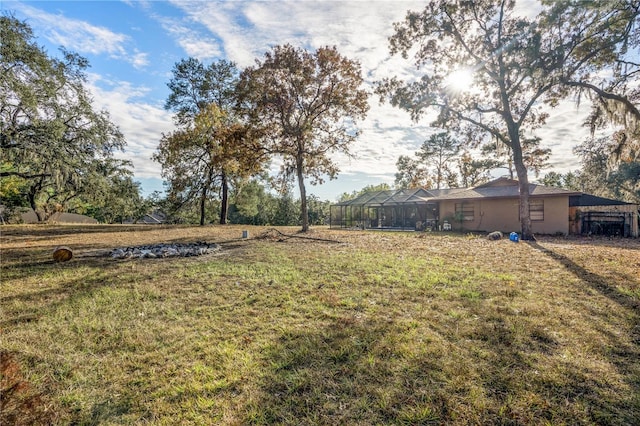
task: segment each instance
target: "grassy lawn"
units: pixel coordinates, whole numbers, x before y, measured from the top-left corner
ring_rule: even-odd
[[[1,230],[0,309],[1,424],[143,424],[418,425],[431,424],[634,425],[640,418],[640,240],[540,238],[536,243],[493,242],[477,236],[439,234],[344,231],[316,228],[305,238],[287,238],[264,227],[3,226]],[[215,254],[188,258],[114,260],[104,255],[111,248],[158,242],[217,241],[223,248]],[[75,257],[67,263],[54,263],[50,254],[58,244],[72,248]],[[291,236],[298,228],[278,228]],[[249,239],[241,239],[242,230],[249,230]]]

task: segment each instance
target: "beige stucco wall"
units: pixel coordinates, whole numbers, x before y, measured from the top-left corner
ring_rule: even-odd
[[[509,199],[479,199],[464,202],[474,204],[474,221],[463,221],[462,226],[464,231],[480,231],[484,232],[499,231],[507,233],[514,231],[520,232],[521,228],[519,217],[519,200],[515,198]],[[539,234],[554,234],[558,233],[569,234],[569,217],[568,196],[544,197],[544,221],[532,221],[532,232]],[[441,224],[448,217],[453,217],[455,210],[455,204],[461,201],[448,200],[440,202],[440,220]],[[454,229],[460,230],[460,223],[453,221],[452,225]]]

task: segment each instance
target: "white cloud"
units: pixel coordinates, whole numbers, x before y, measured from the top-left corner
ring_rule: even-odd
[[[117,158],[132,160],[136,177],[149,178],[160,178],[160,165],[150,160],[156,149],[163,133],[170,133],[174,128],[171,114],[159,106],[150,105],[141,100],[149,90],[144,87],[136,87],[127,82],[119,81],[108,81],[95,74],[90,74],[89,89],[94,97],[94,105],[96,109],[103,109],[108,111],[112,122],[116,124],[124,135],[127,142],[126,152],[117,154]]]
[[[252,28],[246,28],[246,23],[242,11],[243,2],[207,2],[173,1],[171,2],[186,14],[185,19],[178,22],[174,21],[172,25],[176,25],[180,30],[176,31],[166,26],[164,27],[177,37],[177,41],[189,55],[202,59],[212,59],[216,57],[224,57],[237,63],[242,67],[247,66],[253,63],[254,54],[247,55],[247,52],[251,52],[251,41],[245,41],[246,37],[251,39]],[[194,40],[198,40],[205,45],[197,45]]]
[[[419,73],[409,62],[389,54],[388,38],[393,34],[393,23],[403,20],[408,10],[422,10],[425,2],[391,1],[184,1],[174,0],[170,2],[184,15],[161,16],[153,1],[127,1],[127,5],[142,7],[175,41],[183,50],[185,55],[208,61],[224,58],[236,62],[240,68],[250,66],[274,45],[289,43],[312,50],[325,45],[335,45],[342,54],[361,63],[367,89],[372,92],[374,82],[385,77],[396,76],[402,79],[412,79]],[[386,104],[380,105],[377,96],[372,94],[368,118],[359,124],[361,136],[353,146],[354,159],[339,155],[334,157],[341,170],[340,178],[328,187],[337,189],[341,185],[361,185],[357,188],[345,187],[342,192],[381,182],[392,183],[399,155],[413,155],[423,141],[436,130],[429,127],[432,116],[425,117],[418,123],[411,122],[408,113]],[[92,76],[91,90],[95,96],[97,107],[107,109],[126,137],[128,144],[125,156],[134,161],[136,177],[155,178],[160,177],[160,166],[150,161],[163,132],[173,131],[172,114],[144,100],[150,89],[122,81],[106,81],[104,77]],[[48,14],[23,3],[11,3],[19,6],[21,12],[38,23],[39,34],[74,51],[105,55],[126,61],[136,68],[149,66],[149,54],[130,48],[133,41],[127,35],[57,14]],[[565,172],[579,167],[571,149],[586,138],[588,132],[582,126],[583,118],[588,112],[588,104],[583,104],[578,111],[574,103],[567,101],[552,110],[547,124],[537,132],[544,146],[553,148],[552,163],[556,171]],[[530,12],[529,3],[525,1],[524,8]]]
[[[51,14],[17,1],[11,5],[32,20],[36,21],[41,33],[39,34],[55,44],[60,45],[71,51],[92,55],[106,54],[112,58],[128,62],[136,68],[142,68],[149,64],[146,54],[137,51],[129,52],[126,47],[131,41],[127,35],[114,32],[102,26],[96,26],[84,21],[68,18],[61,14]]]
[[[154,15],[154,19],[158,21],[167,33],[173,37],[178,45],[182,48],[189,57],[195,57],[203,60],[210,60],[220,56],[222,53],[219,44],[212,37],[200,33],[193,29],[188,22],[171,17],[165,17]]]
[[[140,7],[144,9],[150,9],[152,4],[155,0],[119,0],[131,7]]]
[[[589,136],[589,129],[583,125],[590,111],[591,102],[582,102],[579,106],[574,100],[565,100],[556,107],[549,111],[550,115],[545,125],[535,133],[541,138],[542,147],[552,148],[551,165],[554,171],[561,173],[565,173],[569,171],[574,171],[580,167],[579,159],[572,151],[575,146],[585,141]],[[546,174],[547,171],[543,171],[542,175]]]
[[[345,2],[331,1],[319,2],[297,1],[237,2],[196,2],[175,0],[172,3],[179,8],[193,21],[205,28],[219,40],[225,55],[242,67],[253,65],[255,59],[260,57],[273,45],[290,43],[294,45],[313,49],[326,45],[336,45],[342,53],[349,57],[361,60],[365,69],[372,69],[375,65],[389,56],[387,41],[393,30],[392,23],[402,19],[408,9],[419,9],[425,6],[420,2],[385,2],[381,1],[365,2]]]
[[[148,53],[140,52],[136,50],[135,49],[135,53],[131,56],[131,64],[137,69],[141,69],[145,67],[149,64]]]

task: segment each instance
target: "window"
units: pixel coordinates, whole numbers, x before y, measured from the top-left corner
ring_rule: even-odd
[[[529,199],[529,212],[531,221],[544,221],[544,200],[540,199]]]
[[[455,203],[455,209],[456,217],[461,217],[465,221],[474,221],[474,207],[473,203]]]

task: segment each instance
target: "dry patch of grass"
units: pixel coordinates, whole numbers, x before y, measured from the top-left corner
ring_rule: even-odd
[[[0,424],[27,412],[36,423],[123,424],[567,424],[633,424],[640,416],[640,242],[636,240],[542,239],[533,244],[489,241],[479,237],[410,233],[383,233],[319,229],[292,239],[296,228],[278,228],[281,233],[257,227],[190,227],[35,226],[2,228],[1,336],[0,351],[12,369],[12,380],[3,366],[3,389],[20,382],[27,393],[3,396]],[[221,253],[194,258],[117,261],[101,256],[113,247],[159,242],[200,240],[222,244]],[[68,263],[53,263],[51,253],[58,244],[72,248],[75,257]],[[255,238],[241,239],[241,231],[246,229]]]

